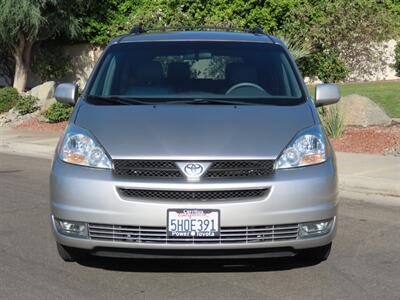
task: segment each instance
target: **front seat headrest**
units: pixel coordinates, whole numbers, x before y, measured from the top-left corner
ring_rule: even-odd
[[[167,76],[168,80],[177,81],[187,80],[190,79],[190,67],[188,63],[180,62],[173,62],[169,64],[168,65],[168,69]]]
[[[163,78],[163,71],[161,63],[156,61],[151,61],[149,62],[144,62],[138,65],[136,69],[135,76],[138,83],[144,84],[148,84],[159,83]]]
[[[228,82],[230,85],[234,85],[239,83],[246,82],[257,83],[258,81],[257,70],[252,66],[247,64],[241,63],[231,63],[226,66],[226,78]]]

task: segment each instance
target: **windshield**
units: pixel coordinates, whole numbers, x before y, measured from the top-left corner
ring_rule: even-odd
[[[103,58],[100,66],[97,70],[89,90],[88,94],[97,97],[139,98],[147,102],[155,101],[159,102],[183,99],[215,99],[226,100],[233,99],[252,102],[258,102],[269,101],[295,104],[303,101],[302,93],[292,65],[283,49],[277,45],[264,43],[242,42],[172,41],[174,42],[141,42],[126,44],[119,44],[111,46]]]

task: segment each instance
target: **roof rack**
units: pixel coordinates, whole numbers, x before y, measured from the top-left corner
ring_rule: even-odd
[[[212,30],[222,31],[237,32],[241,32],[267,35],[262,29],[262,28],[258,26],[252,29],[247,29],[235,27],[210,26],[174,26],[156,27],[152,27],[146,28],[141,25],[135,25],[130,32],[132,34],[142,34],[148,32],[154,32],[179,31],[200,30],[198,31],[205,30],[203,31]]]

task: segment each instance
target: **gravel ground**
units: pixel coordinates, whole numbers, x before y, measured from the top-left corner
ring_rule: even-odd
[[[383,154],[400,156],[400,124],[398,123],[394,125],[386,127],[370,127],[366,128],[348,127],[340,138],[331,139],[333,146],[336,151],[345,152],[362,153],[379,154]],[[23,130],[50,131],[63,131],[68,123],[66,122],[57,123],[53,124],[42,122],[36,119],[30,119],[15,126],[15,128]]]
[[[398,124],[387,127],[379,127],[357,128],[351,127],[347,128],[341,137],[332,140],[333,147],[337,151],[359,153],[382,154],[388,154],[395,153],[400,147],[400,125]]]
[[[52,123],[41,122],[37,119],[30,119],[18,124],[14,126],[14,128],[23,130],[42,131],[63,131],[65,128],[68,122]]]

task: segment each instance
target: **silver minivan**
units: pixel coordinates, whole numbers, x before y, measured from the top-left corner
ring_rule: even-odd
[[[176,31],[148,32],[142,29],[113,40],[104,51],[79,99],[76,84],[61,84],[56,88],[57,101],[76,106],[67,127],[56,149],[50,180],[51,223],[60,256],[67,262],[82,259],[87,255],[134,258],[254,258],[296,256],[321,262],[328,257],[337,226],[337,176],[334,153],[319,120],[316,107],[337,102],[340,97],[338,89],[334,84],[317,84],[315,101],[311,98],[293,59],[285,45],[276,37],[257,31],[250,32],[192,31]]]

